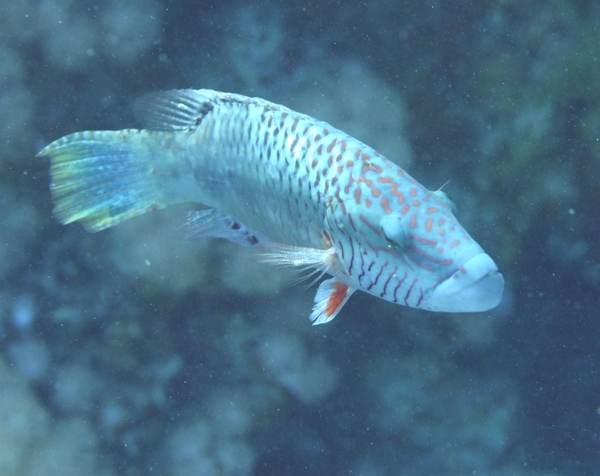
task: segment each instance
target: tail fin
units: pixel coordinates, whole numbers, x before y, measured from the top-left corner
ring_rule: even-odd
[[[37,156],[49,156],[51,160],[51,189],[55,205],[54,214],[63,224],[80,221],[88,231],[98,231],[112,226],[153,209],[162,208],[167,204],[161,203],[161,193],[153,177],[153,165],[145,148],[139,145],[147,131],[131,130],[121,131],[90,131],[75,133],[54,141],[40,152]]]

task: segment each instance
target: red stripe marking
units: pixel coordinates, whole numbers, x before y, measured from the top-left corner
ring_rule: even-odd
[[[446,266],[452,263],[451,259],[440,261],[425,253],[417,248],[410,246],[409,248],[417,254],[422,257],[428,261],[436,264],[440,266]],[[419,266],[425,269],[432,271],[435,269],[434,266],[432,266],[423,261],[419,261],[418,258],[412,255],[408,255],[409,259]]]
[[[404,215],[408,213],[410,209],[410,207],[408,204],[406,205],[402,208],[401,213]]]
[[[354,183],[354,179],[352,175],[352,173],[349,178],[348,183],[345,187],[344,190],[345,193],[348,194],[351,187]]]
[[[355,200],[357,204],[360,204],[361,195],[361,191],[360,187],[357,187],[355,190],[354,194]]]
[[[380,203],[384,209],[386,213],[387,214],[389,214],[393,211],[389,208],[388,204],[388,200],[385,196],[381,201]]]
[[[426,222],[426,231],[429,231],[429,233],[432,229],[432,224],[433,220],[432,219],[428,219]]]
[[[449,246],[452,248],[453,248],[459,245],[460,244],[460,240],[456,240],[452,242]]]
[[[411,215],[410,223],[410,227],[414,229],[417,225],[417,218],[415,214]]]
[[[410,194],[412,197],[416,197],[417,195],[417,189],[413,187],[410,190]]]
[[[373,181],[365,178],[363,172],[357,181],[357,183],[366,183],[370,188],[373,195],[373,196],[377,198],[381,196],[381,191],[376,188],[375,187]]]
[[[365,204],[367,208],[371,208],[369,207],[373,204],[372,203],[370,199],[365,199]]]
[[[364,165],[362,169],[362,174],[363,174],[367,171],[372,170],[378,173],[382,173],[382,168],[371,164],[367,165]]]
[[[399,203],[401,204],[405,203],[405,199],[403,193],[397,190],[397,184],[393,184],[391,188],[392,190],[392,194],[398,197],[399,197]]]
[[[337,139],[334,139],[327,148],[327,152],[330,153],[331,153],[337,141]]]
[[[336,197],[338,200],[340,204],[340,206],[344,215],[348,214],[347,213],[347,211],[345,205],[343,201],[340,197],[339,194],[339,189],[336,193]]]
[[[420,249],[413,246],[406,246],[409,248],[415,253],[422,257],[428,261],[439,265],[444,266],[451,264],[453,261],[452,259],[440,260]],[[414,256],[411,256],[410,259],[421,266],[425,263],[418,262]]]
[[[379,256],[379,252],[391,254],[396,259],[400,258],[398,254],[394,249],[386,247],[375,247],[369,244],[370,247],[376,252],[376,256]]]
[[[434,213],[438,212],[438,208],[434,207],[431,207],[427,209],[427,213]]]
[[[378,182],[383,183],[387,183],[392,182],[393,179],[390,177],[379,177],[377,180]]]
[[[366,218],[365,218],[363,214],[359,215],[359,219],[364,223],[374,232],[378,235],[381,236],[381,233],[379,229],[369,222],[370,221]]]
[[[425,245],[433,247],[437,245],[437,241],[433,240],[428,240],[415,235],[407,235],[407,238],[413,239],[413,240]]]

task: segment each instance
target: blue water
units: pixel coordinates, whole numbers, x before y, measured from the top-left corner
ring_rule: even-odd
[[[598,74],[600,6],[590,2],[300,2],[83,1],[51,0],[0,6],[0,152],[2,221],[0,247],[0,421],[0,453],[14,455],[1,474],[55,474],[272,475],[290,474],[423,475],[600,475],[600,320],[598,316],[599,253],[600,129]],[[256,263],[246,249],[214,240],[183,240],[181,229],[187,207],[168,209],[93,235],[76,225],[62,226],[53,220],[47,161],[33,157],[45,144],[67,133],[90,129],[116,129],[140,126],[132,110],[135,99],[150,90],[192,87],[222,90],[267,98],[327,121],[368,143],[402,166],[429,189],[443,188],[457,204],[457,217],[499,265],[508,284],[503,303],[494,311],[475,315],[447,315],[411,310],[357,292],[331,324],[312,328],[308,319],[315,290],[289,283],[285,272]]]

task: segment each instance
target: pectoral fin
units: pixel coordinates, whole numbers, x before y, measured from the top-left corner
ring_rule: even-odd
[[[257,246],[262,261],[277,265],[291,266],[311,270],[307,275],[303,276],[304,280],[317,275],[308,285],[311,285],[332,269],[332,263],[336,255],[335,250],[331,248],[325,250],[270,243]],[[332,320],[342,308],[349,298],[356,290],[335,277],[324,281],[320,284],[316,294],[313,308],[310,318],[314,325],[324,324]]]

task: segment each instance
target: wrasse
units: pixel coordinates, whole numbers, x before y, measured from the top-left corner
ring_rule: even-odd
[[[145,129],[77,132],[54,141],[37,155],[51,157],[51,190],[55,204],[55,216],[64,224],[79,221],[88,231],[98,231],[147,212],[183,202],[196,202],[209,208],[192,213],[188,223],[192,235],[219,237],[256,248],[266,262],[306,268],[319,278],[326,273],[332,277],[320,283],[310,319],[317,325],[332,320],[357,289],[400,305],[440,312],[478,312],[493,308],[500,302],[505,282],[495,263],[460,225],[453,213],[452,204],[443,191],[429,191],[403,170],[370,147],[326,123],[262,99],[207,90],[176,90],[149,94],[138,101],[136,111],[145,124]]]

